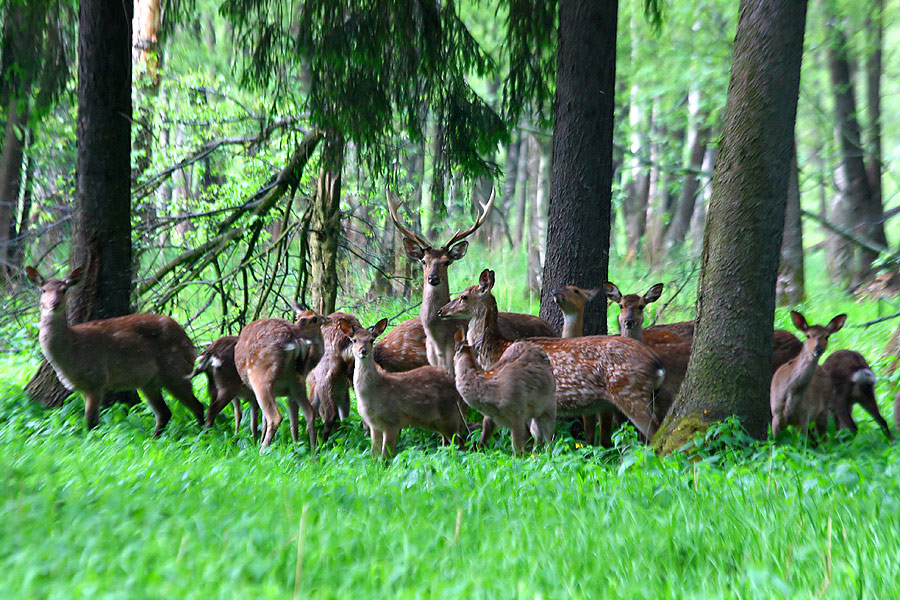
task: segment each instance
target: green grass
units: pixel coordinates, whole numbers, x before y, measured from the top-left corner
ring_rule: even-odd
[[[698,449],[694,463],[681,456],[661,458],[635,442],[630,429],[617,434],[617,448],[605,451],[581,448],[563,431],[553,450],[518,459],[510,456],[508,435],[498,435],[488,452],[464,452],[438,447],[435,436],[410,430],[403,433],[398,455],[387,465],[372,459],[355,415],[310,459],[306,440],[293,447],[285,423],[271,449],[261,457],[246,430],[234,438],[229,418],[222,417],[213,431],[199,432],[179,405],[163,438],[151,441],[152,417],[146,405],[104,410],[99,429],[86,434],[81,419],[82,401],[76,396],[62,409],[49,411],[28,404],[21,389],[37,364],[34,354],[0,357],[0,598],[665,598],[898,597],[900,553],[900,449],[886,441],[869,417],[856,410],[859,436],[833,434],[816,449],[795,436],[783,444],[749,443],[731,423],[714,430]],[[848,346],[864,352],[880,377],[877,392],[886,418],[900,375],[886,376],[880,352],[896,321],[862,329],[852,325],[896,310],[888,304],[854,303],[830,288],[812,290],[802,308],[812,322],[823,322],[838,312],[851,314],[848,326],[832,338],[832,350]],[[636,267],[617,271],[620,288],[642,289],[665,277],[646,276]],[[482,269],[478,263],[454,271],[451,289],[459,290]],[[500,298],[504,308],[527,310],[528,295],[516,292]],[[512,260],[497,271],[500,283],[521,276],[522,266]],[[779,309],[775,326],[788,327],[787,310]],[[394,306],[365,313],[366,322]]]

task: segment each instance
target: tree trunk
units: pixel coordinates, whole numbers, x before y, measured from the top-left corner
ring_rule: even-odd
[[[561,331],[562,316],[550,293],[552,289],[570,284],[591,288],[606,282],[608,274],[612,171],[612,147],[615,76],[617,6],[616,0],[560,0],[557,57],[557,75],[550,200],[540,315]],[[606,333],[606,302],[594,302],[587,305],[584,317],[584,331],[586,335]]]
[[[668,230],[667,237],[667,249],[682,245],[689,230],[694,210],[701,179],[700,172],[703,166],[710,131],[709,127],[705,124],[706,116],[699,111],[700,95],[699,90],[692,90],[689,95],[692,121],[688,137],[689,155],[687,171],[684,176],[684,181],[678,206]]]
[[[445,159],[443,151],[443,131],[438,117],[435,118],[432,146],[432,171],[428,206],[424,212],[428,222],[422,225],[428,239],[436,239],[438,235],[438,225],[447,214],[447,210],[445,202],[446,187],[445,182]]]
[[[864,162],[860,131],[848,58],[846,36],[836,25],[837,20],[832,12],[826,20],[828,36],[827,50],[829,71],[834,99],[836,136],[841,157],[840,169],[844,185],[839,196],[846,205],[843,209],[844,213],[853,219],[857,234],[881,245],[887,245],[882,221],[883,211],[873,196]],[[854,250],[857,259],[852,285],[856,286],[870,276],[873,262],[877,259],[877,255],[863,250]],[[829,0],[823,0],[826,12],[830,11]]]
[[[27,108],[17,107],[17,99],[13,98],[9,101],[3,146],[0,152],[0,282],[4,282],[12,274],[9,269],[14,252],[10,234],[15,230],[15,216],[19,198],[28,114]]]
[[[768,400],[773,336],[775,283],[784,220],[799,84],[806,10],[806,0],[741,0],[724,124],[704,238],[695,338],[684,384],[656,440],[663,450],[676,450],[709,423],[735,414],[753,437],[765,437],[769,420]]]
[[[503,211],[507,218],[507,223],[509,223],[509,218],[516,207],[515,201],[520,149],[523,144],[523,136],[521,131],[517,129],[507,149],[505,165],[505,173],[502,198]]]
[[[527,217],[526,209],[528,200],[527,187],[527,183],[529,180],[529,145],[527,137],[523,136],[520,146],[518,159],[515,203],[516,211],[515,227],[513,235],[514,250],[519,248],[524,240]]]
[[[23,267],[26,237],[30,228],[31,218],[31,210],[33,201],[34,181],[35,161],[31,154],[31,148],[34,142],[34,132],[29,128],[27,135],[25,154],[25,176],[21,210],[18,216],[17,226],[10,246],[10,268],[13,273],[20,272]]]
[[[796,141],[793,146],[783,234],[780,255],[781,255],[776,286],[776,299],[778,304],[782,306],[792,306],[802,302],[805,296],[803,240],[802,235],[802,217],[800,200],[798,162],[796,154]]]
[[[84,268],[82,283],[74,289],[69,302],[69,321],[73,323],[124,315],[131,312],[130,303],[132,267],[130,180],[131,120],[131,24],[133,3],[108,0],[82,0],[80,4],[78,54],[77,173],[71,263]],[[47,404],[60,404],[69,394],[58,381],[51,367],[45,362],[25,388],[31,399]]]
[[[873,206],[883,207],[882,164],[881,121],[881,107],[880,96],[882,69],[883,26],[884,0],[872,0],[869,6],[869,12],[867,16],[866,25],[869,48],[866,63],[866,99],[868,123],[867,158],[867,173],[873,200]]]
[[[160,83],[159,65],[160,61],[160,51],[158,32],[160,25],[161,9],[160,0],[134,0],[134,23],[132,42],[132,56],[136,78],[135,91],[139,99],[136,122],[139,126],[134,142],[135,171],[132,175],[136,181],[149,167],[152,159],[153,123],[152,101],[158,94]]]
[[[536,135],[531,137],[531,150],[530,154],[533,158],[533,164],[531,168],[532,176],[534,180],[532,186],[532,197],[529,207],[527,278],[529,292],[540,293],[541,287],[541,272],[543,261],[542,242],[544,238],[546,214],[547,180],[547,170],[548,165],[547,152]]]
[[[341,232],[340,209],[341,185],[341,173],[343,165],[344,143],[340,136],[332,134],[326,136],[321,159],[321,167],[312,214],[309,241],[310,279],[311,305],[312,309],[322,314],[328,314],[335,311],[338,284],[337,279],[337,248]]]
[[[707,208],[710,202],[712,193],[712,174],[716,165],[717,149],[714,145],[707,145],[701,169],[703,173],[700,177],[700,188],[694,204],[694,213],[691,218],[688,238],[690,239],[692,255],[697,256],[701,255],[703,239],[707,216]]]

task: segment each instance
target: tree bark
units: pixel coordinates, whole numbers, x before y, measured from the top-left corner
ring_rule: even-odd
[[[881,108],[880,95],[882,70],[883,24],[884,0],[873,0],[870,4],[866,22],[869,50],[866,61],[866,99],[868,123],[867,166],[867,173],[873,199],[873,206],[883,207],[882,162],[881,117]]]
[[[676,450],[710,423],[735,414],[752,436],[765,437],[769,420],[768,398],[773,334],[775,283],[784,218],[798,95],[806,10],[806,0],[741,0],[724,126],[705,229],[695,337],[684,384],[655,442],[664,450]]]
[[[781,255],[776,286],[776,299],[778,304],[782,306],[792,306],[802,301],[805,297],[804,262],[802,228],[802,214],[800,201],[798,164],[795,141],[793,145],[784,227],[780,254]]]
[[[337,277],[337,247],[341,232],[340,209],[341,185],[341,174],[343,163],[344,144],[339,135],[326,135],[321,160],[321,168],[312,216],[309,240],[310,286],[312,308],[322,314],[328,314],[335,311],[338,284]]]
[[[532,136],[530,141],[533,164],[530,169],[534,180],[532,186],[532,198],[529,204],[528,237],[527,280],[529,292],[541,293],[541,271],[543,262],[542,241],[544,237],[546,214],[547,180],[548,163],[546,150],[536,136]]]
[[[124,315],[131,312],[132,263],[130,177],[131,126],[131,26],[133,3],[111,0],[81,0],[79,15],[78,70],[77,159],[76,194],[74,208],[74,233],[71,249],[71,264],[85,268],[82,283],[74,289],[69,300],[69,321],[73,323]],[[45,361],[25,389],[33,400],[48,404],[60,404],[70,394],[58,381],[51,367]]]
[[[560,0],[555,108],[550,199],[540,315],[558,330],[562,330],[562,316],[550,293],[552,289],[570,284],[591,288],[606,282],[608,274],[612,171],[612,146],[615,81],[617,2],[613,0]],[[594,302],[587,305],[584,317],[585,335],[606,333],[606,302]]]
[[[19,198],[28,114],[27,106],[20,108],[15,98],[11,98],[8,107],[2,151],[0,155],[0,282],[4,282],[12,274],[10,270],[13,247],[11,236],[15,229],[15,216]]]
[[[667,247],[671,248],[682,245],[690,228],[691,220],[694,213],[696,200],[701,180],[701,171],[705,157],[710,130],[708,126],[699,123],[693,126],[688,136],[688,142],[690,150],[687,171],[684,176],[684,181],[677,210],[669,227],[667,237]],[[704,119],[703,115],[698,115],[697,119]]]
[[[529,174],[529,147],[528,138],[523,135],[520,145],[518,159],[515,203],[516,214],[513,237],[514,250],[518,249],[524,240],[527,217],[526,209],[528,200],[527,187],[527,183],[530,179]]]

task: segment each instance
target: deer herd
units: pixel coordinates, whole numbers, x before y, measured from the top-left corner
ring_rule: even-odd
[[[594,444],[599,421],[599,444],[609,447],[614,426],[628,420],[647,441],[654,435],[672,406],[686,372],[694,335],[694,321],[644,327],[644,308],[661,297],[663,284],[655,284],[644,295],[622,294],[612,282],[591,290],[570,286],[550,292],[565,319],[561,338],[548,322],[533,315],[499,312],[493,293],[495,273],[485,268],[478,281],[451,300],[447,269],[466,255],[468,237],[484,223],[494,203],[493,192],[472,227],[456,233],[440,248],[400,223],[397,198],[387,191],[390,218],[402,235],[406,254],[423,265],[424,287],[419,317],[402,322],[385,336],[387,318],[365,328],[354,315],[338,312],[325,316],[294,304],[294,321],[268,317],[248,323],[239,334],[214,340],[198,357],[191,341],[179,323],[164,315],[138,314],[68,325],[65,292],[81,280],[82,269],[74,269],[66,279],[45,279],[31,266],[25,273],[41,289],[39,339],[43,353],[65,386],[84,395],[87,428],[96,427],[104,391],[140,390],[155,415],[154,437],[161,433],[172,416],[161,390],[173,395],[207,428],[230,402],[233,407],[236,434],[240,430],[243,402],[249,403],[253,437],[261,437],[261,450],[270,445],[283,419],[275,399],[286,396],[292,439],[298,441],[300,410],[304,415],[312,453],[317,447],[316,415],[323,421],[322,438],[327,439],[337,423],[349,415],[351,385],[355,393],[357,410],[370,436],[372,454],[387,458],[393,454],[401,429],[411,426],[439,433],[443,443],[461,445],[480,427],[480,445],[486,444],[497,423],[510,430],[513,452],[523,454],[532,435],[535,445],[550,443],[558,417],[581,417],[587,443]],[[803,315],[792,310],[792,322],[807,338],[802,342],[786,330],[774,330],[770,402],[773,435],[777,437],[789,425],[823,434],[831,415],[839,428],[857,429],[850,412],[855,402],[869,412],[889,439],[892,432],[879,411],[874,394],[875,375],[862,354],[841,349],[819,364],[831,336],[843,327],[847,315],[837,315],[825,326],[809,325]],[[585,305],[601,294],[619,305],[619,335],[582,335]],[[209,403],[206,413],[192,391],[191,378],[206,374]],[[466,420],[467,406],[484,415],[480,425]],[[259,432],[259,410],[264,416],[263,433]]]

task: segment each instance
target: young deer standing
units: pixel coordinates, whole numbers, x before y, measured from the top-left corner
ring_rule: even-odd
[[[347,313],[336,312],[328,315],[329,323],[322,327],[324,342],[324,355],[307,378],[310,401],[314,409],[323,421],[322,441],[327,440],[338,419],[343,420],[348,416],[350,404],[349,392],[352,367],[354,359],[352,354],[350,338],[344,333],[339,324],[341,320],[351,323],[354,329],[362,326],[354,316]]]
[[[807,434],[810,421],[814,422],[818,435],[824,435],[827,425],[827,419],[832,397],[832,384],[830,375],[824,368],[818,365],[818,361],[827,348],[829,337],[842,328],[846,319],[845,313],[835,316],[826,326],[808,325],[803,315],[796,311],[791,311],[791,317],[795,326],[806,335],[806,339],[798,356],[779,367],[773,376],[770,391],[770,403],[772,415],[772,435],[776,438],[787,425],[793,425],[801,428]]]
[[[241,400],[249,400],[251,411],[251,430],[254,438],[258,438],[259,430],[258,425],[259,407],[251,390],[243,383],[235,365],[234,352],[239,336],[224,336],[212,342],[198,358],[196,366],[191,375],[192,378],[202,372],[206,375],[209,400],[205,426],[212,427],[216,417],[230,401],[233,407],[236,436],[239,432],[242,416]]]
[[[526,340],[544,351],[550,359],[556,381],[557,414],[561,416],[577,416],[600,413],[611,405],[626,415],[642,434],[650,438],[659,426],[652,411],[653,395],[663,382],[664,370],[659,358],[648,348],[635,340],[618,336],[597,336],[566,338],[530,338]],[[440,309],[439,314],[454,319],[469,319],[467,338],[474,351],[478,365],[488,370],[514,341],[504,337],[497,327],[497,305],[491,292],[495,281],[494,272],[486,269],[481,273],[479,284],[468,288],[456,299]],[[481,440],[486,441],[493,428],[490,418],[485,418]]]
[[[458,231],[441,248],[436,248],[421,236],[403,227],[397,214],[398,202],[389,189],[387,195],[389,212],[393,223],[404,237],[404,243],[408,257],[422,262],[425,281],[419,319],[425,334],[426,353],[429,364],[443,368],[453,374],[454,334],[461,323],[440,318],[437,313],[450,299],[447,270],[451,264],[465,256],[469,243],[463,240],[483,225],[493,205],[495,195],[493,189],[488,203],[482,206],[482,212],[473,226],[463,231]],[[512,313],[500,313],[499,326],[504,335],[512,339],[531,337],[556,337],[556,333],[548,322],[535,316]],[[412,326],[408,332],[413,333]]]
[[[526,432],[530,430],[538,446],[552,440],[556,419],[555,381],[552,366],[545,352],[529,342],[518,341],[509,346],[488,371],[480,369],[471,346],[465,343],[465,335],[460,327],[455,335],[457,350],[454,358],[456,387],[466,404],[510,430],[514,454],[522,454],[525,448]]]
[[[551,295],[563,314],[564,320],[562,338],[582,337],[583,333],[583,317],[586,304],[599,294],[602,290],[598,288],[587,290],[571,285],[562,288],[551,290]],[[611,435],[614,424],[614,412],[611,408],[598,415],[582,415],[582,421],[586,443],[593,446],[596,441],[596,428],[599,417],[600,427],[600,444],[604,447],[612,447]]]
[[[467,426],[462,414],[461,399],[456,389],[453,376],[441,368],[428,366],[400,373],[385,372],[374,360],[374,341],[386,328],[388,320],[382,319],[369,328],[356,327],[348,320],[338,320],[339,326],[352,342],[352,350],[355,360],[353,383],[357,398],[357,407],[359,414],[370,430],[372,454],[388,458],[393,454],[399,433],[403,428],[411,425],[441,434],[445,441],[455,440],[461,447],[467,434]]]
[[[303,410],[310,442],[311,452],[315,452],[317,444],[315,425],[315,414],[307,396],[305,378],[319,361],[324,351],[324,344],[321,327],[328,322],[326,317],[295,307],[296,323],[276,318],[261,319],[250,323],[241,330],[234,352],[235,364],[242,381],[253,391],[266,420],[265,432],[261,444],[261,450],[269,446],[283,419],[274,400],[278,396],[287,396],[292,439],[298,441],[299,409]]]
[[[849,428],[856,434],[857,427],[852,417],[852,405],[858,403],[874,418],[888,439],[893,439],[889,426],[879,411],[874,392],[876,377],[866,360],[860,353],[850,350],[838,350],[830,355],[823,364],[824,369],[829,373],[832,383],[833,395],[831,409],[837,420],[838,428]]]
[[[171,418],[171,412],[160,393],[163,388],[178,399],[196,418],[199,424],[203,424],[203,406],[194,396],[189,379],[195,356],[194,346],[182,327],[170,317],[153,314],[136,314],[93,321],[71,326],[67,322],[66,291],[81,280],[82,268],[74,269],[65,280],[56,279],[44,280],[33,267],[25,267],[28,278],[42,289],[39,340],[43,353],[56,372],[61,382],[69,389],[81,392],[85,402],[85,419],[89,429],[96,427],[104,391],[140,390],[154,413],[156,422],[153,437],[159,436]]]

